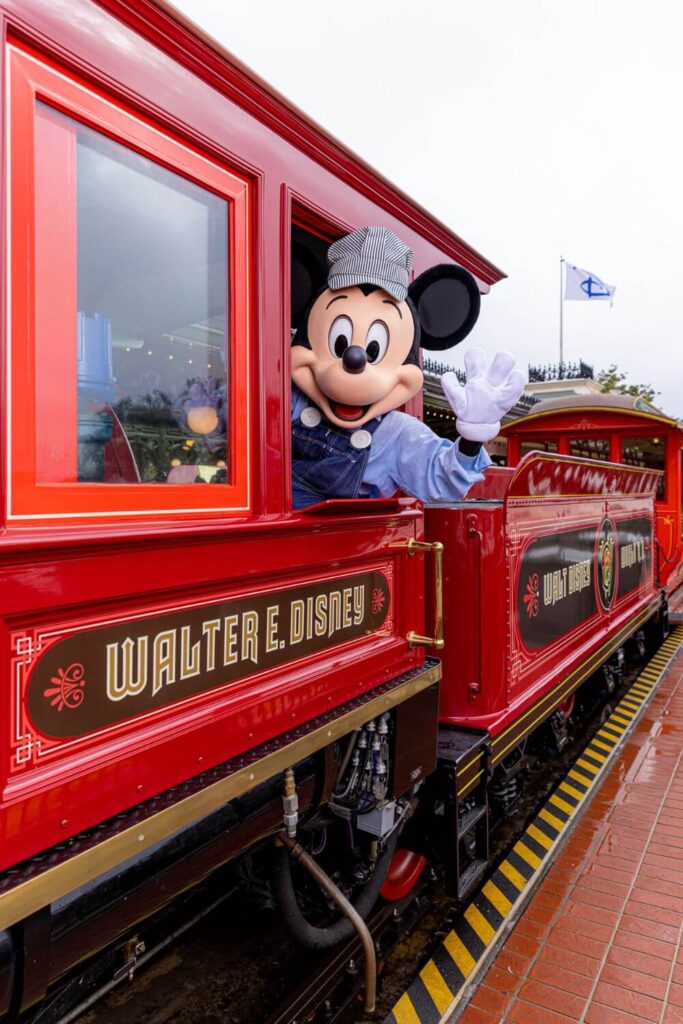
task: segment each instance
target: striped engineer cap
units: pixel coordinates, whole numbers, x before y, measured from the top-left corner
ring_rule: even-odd
[[[363,284],[374,284],[402,302],[407,297],[410,271],[412,267],[413,251],[388,228],[364,226],[332,243],[328,251],[328,286],[332,291]]]

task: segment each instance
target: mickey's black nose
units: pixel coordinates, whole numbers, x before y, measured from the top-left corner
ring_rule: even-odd
[[[367,358],[365,349],[358,345],[351,345],[345,349],[342,357],[342,361],[344,368],[347,372],[355,374],[363,371],[367,362]]]

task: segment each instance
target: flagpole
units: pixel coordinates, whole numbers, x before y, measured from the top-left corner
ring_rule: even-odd
[[[559,295],[560,301],[559,330],[559,349],[560,371],[562,373],[563,353],[563,296],[562,292],[563,286],[563,269],[564,259],[561,255],[560,260],[560,291]]]

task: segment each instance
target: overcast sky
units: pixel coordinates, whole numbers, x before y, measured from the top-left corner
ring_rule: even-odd
[[[683,359],[681,355],[681,241],[683,237],[683,4],[678,0],[411,0],[344,0],[343,4],[306,0],[252,0],[249,4],[212,0],[175,0],[180,9],[341,140],[426,207],[509,275],[486,296],[477,328],[452,358],[460,366],[466,345],[511,349],[521,365],[558,360],[559,255],[616,285],[615,303],[565,302],[565,359],[584,358],[598,370],[616,362],[635,383],[652,383],[660,393],[656,401],[669,414],[683,416]]]

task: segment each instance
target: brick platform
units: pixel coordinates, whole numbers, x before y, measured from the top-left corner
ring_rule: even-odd
[[[602,1024],[683,1023],[683,651],[677,655],[561,851],[458,1019],[464,1024],[565,1024],[569,1021]]]

